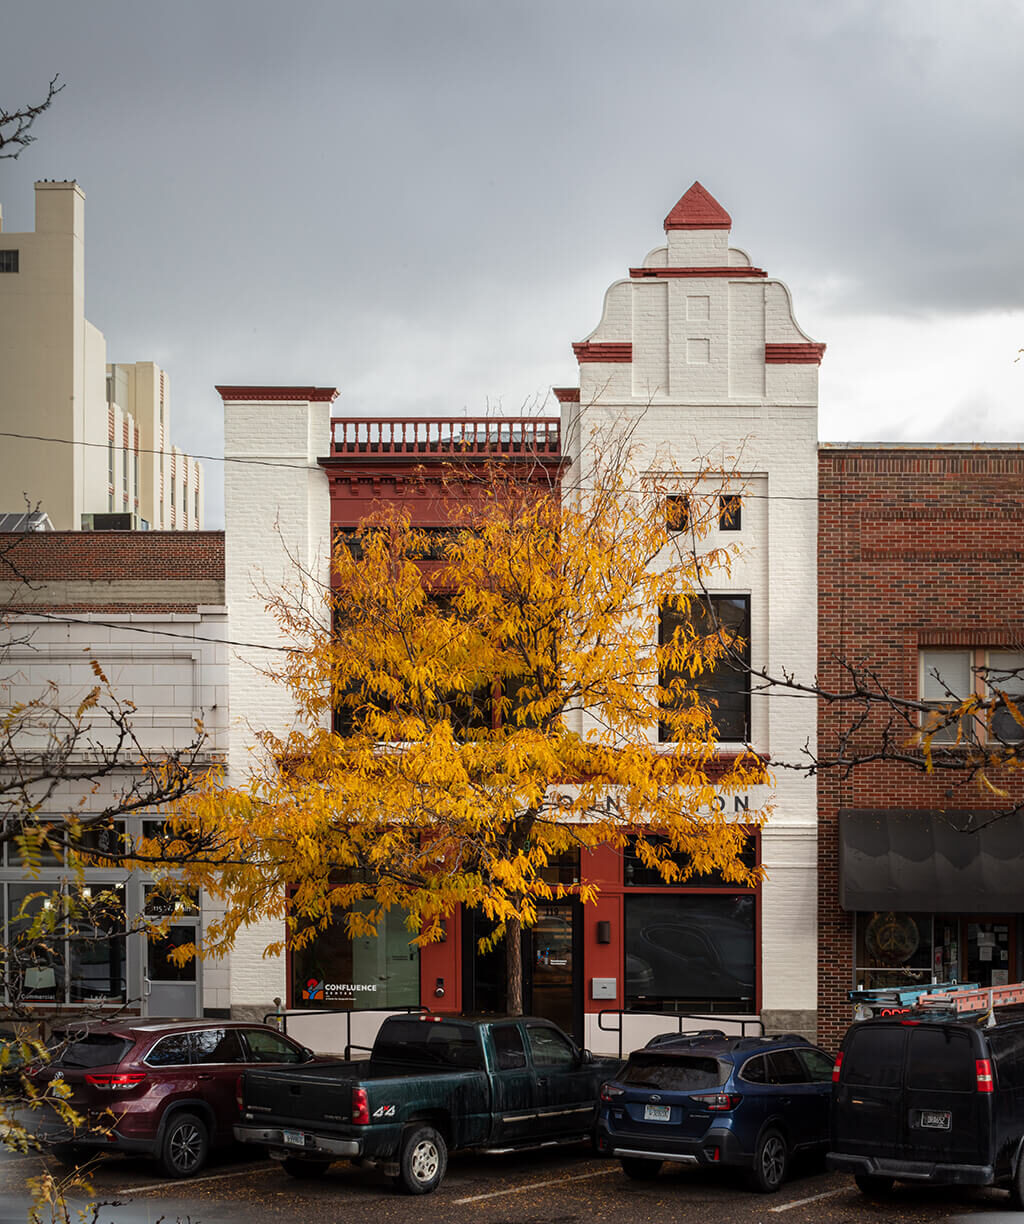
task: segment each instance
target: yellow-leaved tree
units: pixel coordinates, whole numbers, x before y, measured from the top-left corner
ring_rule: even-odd
[[[726,880],[749,885],[758,875],[741,857],[749,825],[765,817],[750,811],[739,826],[715,800],[767,780],[764,763],[750,750],[724,759],[717,750],[716,705],[710,696],[747,644],[713,614],[703,589],[729,562],[728,552],[704,547],[707,522],[718,513],[721,484],[704,471],[670,496],[618,465],[583,489],[542,492],[495,472],[473,478],[474,495],[452,499],[445,531],[417,529],[401,506],[384,506],[337,546],[329,589],[305,579],[301,597],[279,593],[269,599],[286,641],[296,643],[275,677],[293,694],[301,719],[290,735],[263,734],[264,760],[242,789],[206,788],[174,817],[183,827],[200,822],[205,843],[218,842],[222,853],[184,866],[192,880],[226,901],[225,917],[206,930],[207,948],[224,952],[241,926],[269,917],[284,919],[293,948],[300,948],[345,912],[350,935],[366,934],[390,908],[404,909],[411,932],[422,944],[441,937],[443,918],[460,904],[482,912],[493,923],[491,943],[506,936],[509,1011],[522,1011],[521,928],[536,923],[539,904],[570,892],[592,902],[594,888],[545,883],[544,867],[569,849],[633,843],[641,860],[669,880],[718,870]]]

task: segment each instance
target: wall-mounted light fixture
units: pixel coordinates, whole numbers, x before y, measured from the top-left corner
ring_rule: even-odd
[[[436,985],[434,991],[435,998],[443,998],[445,994],[445,984],[443,976],[436,979]]]
[[[597,937],[597,943],[606,945],[611,943],[611,925],[610,921],[598,921],[596,925]]]

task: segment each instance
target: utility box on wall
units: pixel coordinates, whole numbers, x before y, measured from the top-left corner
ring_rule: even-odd
[[[600,978],[594,977],[591,981],[592,1000],[613,1000],[617,998],[617,980],[614,978]]]

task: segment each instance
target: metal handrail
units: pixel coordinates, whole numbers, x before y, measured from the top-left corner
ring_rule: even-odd
[[[344,1049],[344,1061],[350,1061],[352,1050],[364,1050],[372,1053],[372,1048],[351,1041],[352,1016],[363,1014],[362,1010],[322,1009],[294,1009],[291,1013],[283,1010],[266,1013],[263,1018],[263,1023],[276,1026],[279,1031],[287,1035],[287,1023],[289,1015],[305,1018],[309,1016],[326,1015],[337,1017],[345,1017],[346,1027],[346,1043]],[[392,1014],[404,1014],[419,1013],[430,1010],[422,1005],[408,1005],[397,1007],[367,1009],[376,1012]]]
[[[757,1035],[764,1035],[764,1023],[759,1017],[745,1019],[729,1017],[721,1014],[715,1015],[706,1015],[670,1012],[640,1011],[629,1009],[603,1009],[598,1014],[598,1027],[600,1031],[618,1034],[618,1057],[623,1058],[623,1037],[622,1020],[623,1016],[646,1016],[668,1021],[674,1019],[677,1023],[677,1031],[681,1036],[685,1031],[682,1026],[683,1021],[707,1021],[718,1024],[727,1023],[741,1025],[741,1036],[747,1036],[747,1025],[756,1026]],[[619,1022],[617,1027],[606,1026],[603,1022],[605,1016],[617,1016]]]

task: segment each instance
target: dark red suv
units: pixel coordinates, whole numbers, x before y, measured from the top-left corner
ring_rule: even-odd
[[[238,1116],[238,1089],[241,1073],[254,1064],[278,1066],[311,1062],[315,1054],[267,1025],[219,1020],[167,1021],[131,1020],[94,1023],[56,1035],[67,1043],[56,1058],[36,1074],[40,1080],[63,1079],[72,1090],[71,1102],[86,1124],[74,1132],[36,1126],[36,1132],[53,1144],[58,1157],[72,1161],[86,1148],[153,1155],[170,1177],[191,1177],[205,1165],[211,1145],[232,1142],[232,1127]]]

